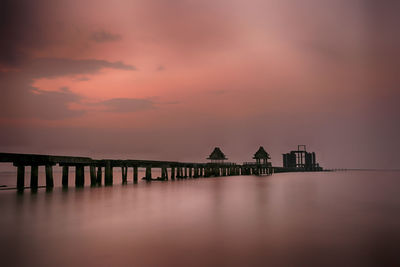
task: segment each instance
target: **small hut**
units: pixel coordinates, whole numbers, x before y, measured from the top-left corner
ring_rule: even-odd
[[[221,150],[219,147],[215,147],[213,151],[209,156],[207,159],[212,161],[210,162],[213,163],[223,163],[224,160],[228,160],[227,159],[225,155]]]
[[[262,164],[267,165],[268,163],[268,159],[270,159],[270,156],[261,145],[260,147],[256,153],[254,154],[253,159],[256,159],[256,163],[260,165],[262,161]]]

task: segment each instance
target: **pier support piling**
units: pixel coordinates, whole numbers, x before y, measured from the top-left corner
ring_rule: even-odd
[[[168,174],[167,169],[168,168],[164,167],[162,169],[162,179],[164,180],[168,180]]]
[[[62,166],[62,185],[64,188],[68,187],[68,182],[69,170],[69,166]]]
[[[75,166],[75,186],[78,187],[84,187],[84,165],[79,165]]]
[[[146,167],[145,179],[148,181],[151,181],[152,177],[151,171],[151,167]]]
[[[171,167],[171,180],[175,180],[175,167]]]
[[[97,182],[96,171],[96,167],[91,165],[90,168],[90,177],[91,185],[92,187],[96,186]]]
[[[127,184],[127,167],[123,166],[122,168],[121,166],[122,178],[122,184]]]
[[[102,182],[102,168],[103,167],[99,166],[97,168],[97,173],[96,182],[97,186],[101,186]]]
[[[47,165],[45,166],[46,180],[46,188],[49,189],[54,187],[53,170],[52,165]]]
[[[136,166],[134,167],[133,168],[133,182],[136,183],[138,182],[138,167]]]
[[[38,189],[38,166],[36,165],[32,165],[31,168],[31,177],[30,184],[31,190],[35,190],[34,191]]]
[[[105,171],[105,185],[107,186],[111,186],[113,183],[113,167],[111,166],[111,162],[109,161],[106,162]]]
[[[18,165],[17,168],[17,190],[19,191],[23,191],[25,186],[25,166],[23,165]]]

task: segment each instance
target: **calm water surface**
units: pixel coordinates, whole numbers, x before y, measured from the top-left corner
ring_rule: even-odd
[[[41,189],[34,195],[27,189],[22,196],[13,191],[0,191],[0,266],[7,266],[396,266],[400,265],[400,172],[328,172],[323,173],[288,173],[262,177],[244,176],[144,183],[80,189],[70,188],[68,192],[56,187],[51,193]]]

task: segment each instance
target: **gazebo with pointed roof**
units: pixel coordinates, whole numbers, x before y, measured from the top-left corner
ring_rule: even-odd
[[[228,160],[227,159],[225,155],[221,150],[219,147],[215,147],[213,151],[209,156],[209,157],[206,159],[211,160],[212,163],[223,163],[224,160]]]
[[[263,147],[264,146],[260,146],[257,152],[254,154],[253,159],[256,159],[257,164],[261,164],[261,160],[262,160],[262,164],[268,164],[268,159],[270,159],[270,155],[267,153]]]

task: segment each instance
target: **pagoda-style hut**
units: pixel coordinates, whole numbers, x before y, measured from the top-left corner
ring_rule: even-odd
[[[262,164],[267,165],[268,163],[268,159],[270,159],[270,156],[261,145],[260,147],[256,153],[254,154],[253,159],[255,159],[257,164]]]
[[[227,159],[225,155],[221,150],[219,147],[215,147],[213,151],[207,159],[210,160],[211,160],[212,163],[223,163],[224,160],[228,160]]]

